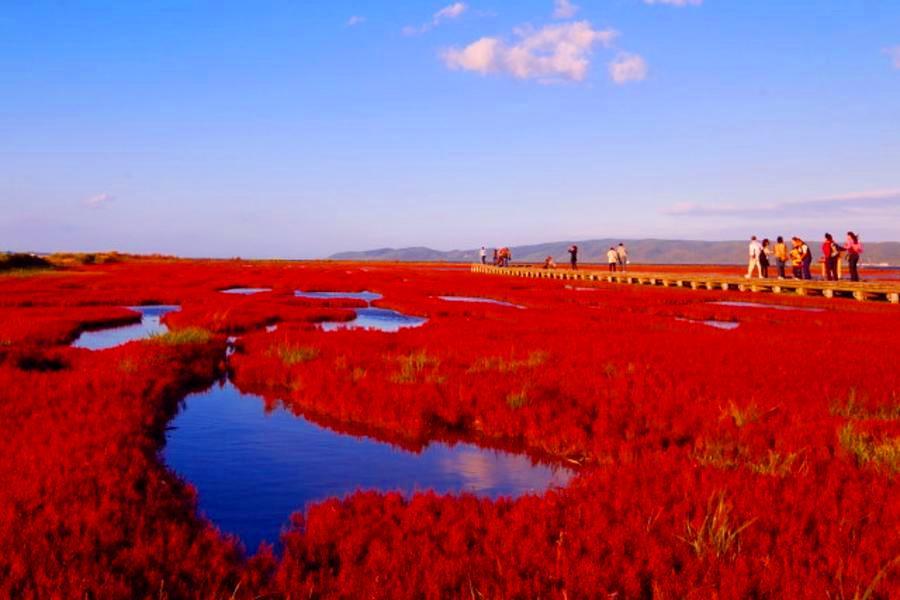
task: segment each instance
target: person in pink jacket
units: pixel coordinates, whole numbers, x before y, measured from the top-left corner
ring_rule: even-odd
[[[848,231],[845,246],[848,256],[848,260],[851,278],[851,281],[859,282],[858,263],[863,252],[863,247],[858,235],[852,231]]]

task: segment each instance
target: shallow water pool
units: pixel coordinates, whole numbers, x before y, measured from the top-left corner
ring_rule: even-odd
[[[295,297],[318,299],[351,299],[362,300],[368,303],[382,298],[383,296],[380,294],[368,291],[356,292],[326,291],[307,291],[295,290]]]
[[[809,307],[798,307],[782,305],[750,302],[736,301],[716,301],[714,302],[710,302],[710,304],[725,306],[751,308],[761,308],[788,311],[813,312],[824,312],[826,309]]]
[[[484,303],[485,303],[514,308],[523,309],[526,307],[519,305],[489,298],[479,297],[457,296],[438,296],[439,299],[450,302]]]
[[[94,350],[100,350],[112,348],[132,341],[146,339],[154,335],[162,334],[168,331],[167,327],[161,322],[161,318],[167,313],[180,310],[180,306],[164,305],[155,305],[151,306],[132,306],[126,307],[142,314],[141,322],[137,324],[115,327],[83,332],[73,343],[73,347]]]
[[[272,292],[271,288],[227,288],[229,289],[220,290],[222,293],[236,295],[253,295],[261,293]]]
[[[172,422],[163,455],[166,464],[198,489],[200,510],[224,532],[236,534],[252,553],[263,539],[275,543],[291,512],[302,510],[307,503],[346,495],[359,489],[398,490],[408,495],[418,490],[433,490],[444,493],[469,492],[493,498],[543,492],[549,488],[566,485],[574,473],[569,469],[533,463],[527,456],[485,449],[468,444],[433,443],[418,454],[373,439],[342,434],[313,423],[282,408],[266,413],[261,397],[241,393],[229,382],[187,397],[180,412]]]

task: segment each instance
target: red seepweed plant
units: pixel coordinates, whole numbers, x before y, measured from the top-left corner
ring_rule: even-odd
[[[900,325],[896,307],[796,298],[766,300],[790,306],[826,308],[824,312],[760,310],[710,304],[712,300],[747,299],[734,293],[592,285],[590,290],[568,289],[562,282],[509,279],[413,265],[141,261],[89,267],[42,277],[0,279],[0,596],[21,598],[340,597],[414,598],[475,597],[777,597],[890,598],[900,590],[900,504],[896,455],[900,433],[900,362],[894,349]],[[279,556],[268,547],[248,549],[197,515],[196,492],[159,461],[166,426],[186,393],[208,385],[229,369],[236,386],[331,426],[414,449],[439,438],[517,450],[578,469],[578,475],[566,488],[508,501],[460,495],[365,493],[324,501],[295,514]],[[121,307],[140,304],[178,304],[183,310],[164,317],[171,329],[188,333],[95,352],[68,347],[80,331],[105,324],[134,322],[137,315]],[[358,301],[294,298],[293,290],[378,291],[376,305],[429,319],[424,326],[399,331],[323,330],[316,323],[351,320]],[[441,295],[488,297],[526,307],[443,301]],[[266,293],[238,298],[218,291],[233,286],[272,288]],[[698,321],[738,321],[738,329],[722,332]],[[225,338],[238,334],[237,351],[225,361]]]

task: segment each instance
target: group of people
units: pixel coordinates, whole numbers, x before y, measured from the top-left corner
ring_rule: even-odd
[[[610,272],[622,271],[626,271],[628,262],[628,253],[624,243],[619,243],[617,247],[611,247],[607,253],[607,259]],[[493,259],[492,263],[494,266],[509,267],[512,257],[511,250],[507,247],[502,247],[493,249]],[[579,249],[576,244],[572,244],[567,251],[570,257],[570,265],[573,270],[577,270],[578,266]],[[557,266],[553,256],[551,255],[545,258],[543,265],[543,269],[553,269]],[[482,264],[487,264],[487,248],[483,245],[479,251],[480,259]]]
[[[785,279],[787,266],[791,266],[793,278],[812,280],[811,266],[814,257],[810,245],[798,236],[792,237],[790,250],[781,235],[777,238],[773,248],[768,238],[759,241],[756,236],[752,236],[748,248],[749,260],[746,278],[752,278],[754,270],[760,278],[769,278],[770,258],[774,259],[778,274],[778,279]],[[859,281],[858,264],[864,249],[858,235],[849,230],[844,245],[839,245],[830,233],[825,233],[821,248],[824,279],[835,282],[841,278],[842,257],[846,256],[849,267],[851,281]]]
[[[492,264],[495,266],[508,267],[512,259],[512,255],[511,250],[507,247],[493,248],[493,260]],[[481,262],[483,264],[487,264],[487,250],[485,246],[482,246],[479,253]]]

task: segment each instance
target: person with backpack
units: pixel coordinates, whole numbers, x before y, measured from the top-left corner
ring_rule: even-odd
[[[863,247],[857,234],[851,231],[847,231],[846,249],[847,253],[851,279],[851,281],[856,282],[860,281],[858,270],[858,265],[860,257],[863,252]]]
[[[839,259],[842,248],[834,242],[833,237],[830,233],[825,233],[825,238],[822,245],[822,251],[825,264],[825,276],[827,281],[837,281],[837,262]]]
[[[811,280],[812,278],[811,272],[812,254],[810,247],[801,238],[797,237],[798,247],[801,255],[802,275],[802,279],[807,280]]]
[[[617,268],[616,268],[619,261],[618,253],[614,247],[610,247],[609,251],[607,252],[608,268],[610,272],[616,272]]]
[[[778,279],[784,280],[786,276],[785,268],[789,257],[787,247],[782,236],[778,236],[774,249],[774,253],[776,261],[776,265],[778,270]]]
[[[577,259],[578,249],[577,245],[574,244],[569,247],[568,252],[570,255],[570,262],[572,270],[577,270]]]

